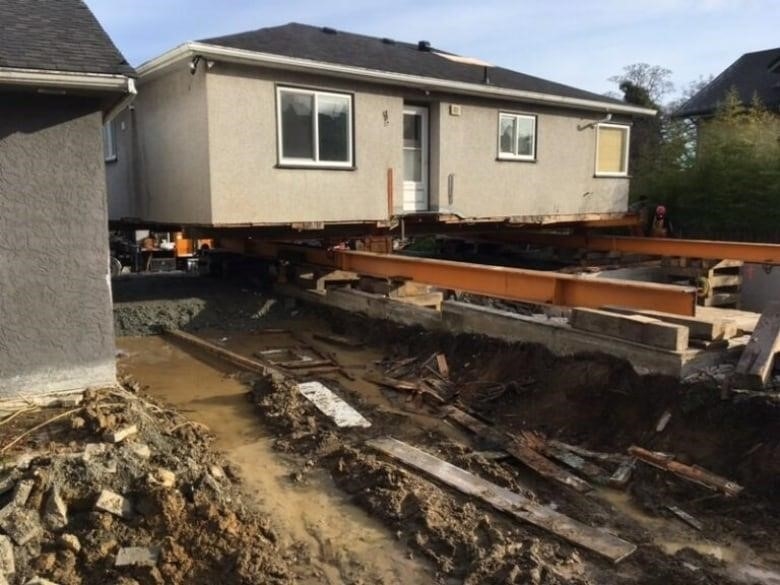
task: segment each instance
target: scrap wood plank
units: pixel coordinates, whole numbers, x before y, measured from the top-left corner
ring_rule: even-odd
[[[758,323],[742,353],[735,372],[742,382],[752,387],[762,387],[766,385],[772,373],[776,354],[780,353],[780,301],[774,301],[767,304],[759,319]]]
[[[267,367],[261,363],[218,346],[210,342],[180,330],[176,329],[165,330],[164,334],[175,339],[185,342],[215,355],[237,367],[256,373],[265,374],[268,372]]]
[[[617,453],[606,453],[589,450],[580,446],[568,444],[558,440],[551,439],[547,442],[553,446],[570,451],[585,458],[612,463],[622,464],[631,459],[630,457]]]
[[[448,363],[446,357],[443,353],[436,353],[436,361],[439,372],[445,379],[449,378],[449,374],[450,372]]]
[[[610,474],[603,468],[568,450],[557,447],[553,445],[543,437],[536,433],[522,433],[523,437],[530,442],[529,446],[545,455],[562,463],[568,467],[574,469],[598,483],[606,486],[609,482]]]
[[[321,412],[333,420],[338,427],[359,427],[366,428],[371,426],[370,422],[351,406],[335,394],[328,388],[319,381],[298,383],[296,387],[300,393],[313,403]]]
[[[367,440],[367,445],[409,466],[424,472],[445,484],[467,495],[476,497],[497,509],[552,533],[574,544],[595,552],[617,563],[624,559],[636,550],[636,545],[620,538],[600,528],[589,526],[535,502],[521,495],[501,487],[412,446],[391,438]]]
[[[687,524],[699,531],[703,531],[703,526],[701,522],[697,519],[677,506],[671,505],[667,505],[666,508],[674,514],[680,519]]]
[[[568,486],[582,493],[591,491],[592,487],[589,483],[574,475],[556,464],[542,454],[520,441],[513,439],[469,414],[455,407],[450,407],[445,410],[446,416],[483,438],[506,451],[511,456],[543,476]]]
[[[362,346],[361,342],[344,336],[332,334],[326,334],[314,333],[312,338],[335,345],[337,345],[349,348],[356,348]]]
[[[686,317],[674,314],[650,310],[635,309],[627,307],[609,305],[601,308],[610,312],[629,315],[641,315],[657,319],[666,322],[689,327],[689,337],[707,341],[726,340],[736,337],[738,330],[737,323],[727,318],[697,316],[693,317]]]
[[[657,468],[669,471],[682,478],[708,488],[714,491],[720,491],[729,496],[736,496],[743,490],[742,486],[697,466],[689,466],[676,461],[673,455],[667,453],[651,451],[637,446],[631,446],[628,450],[631,455],[644,462]]]
[[[308,359],[297,360],[278,362],[272,362],[276,365],[289,369],[303,369],[316,368],[326,366],[332,366],[333,364],[330,360],[322,359],[324,360]]]

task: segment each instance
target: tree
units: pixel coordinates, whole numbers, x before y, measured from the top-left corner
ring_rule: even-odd
[[[625,82],[629,82],[637,87],[643,88],[647,93],[651,101],[657,104],[661,103],[664,96],[673,91],[674,85],[670,79],[672,71],[657,65],[651,65],[647,63],[634,63],[624,67],[621,74],[610,77],[608,81],[613,82],[620,86]]]

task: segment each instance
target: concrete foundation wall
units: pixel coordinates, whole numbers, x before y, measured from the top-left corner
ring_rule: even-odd
[[[207,74],[212,198],[212,220],[215,224],[375,220],[388,219],[387,174],[389,168],[394,171],[394,192],[401,194],[403,98],[396,92],[340,80],[252,68],[245,68],[219,63]],[[298,168],[281,168],[277,166],[277,132],[276,85],[286,85],[353,93],[354,135],[354,170]]]
[[[102,118],[95,101],[65,97],[26,94],[0,94],[0,398],[113,384],[116,379],[108,256],[106,184],[101,134]]]
[[[595,177],[596,126],[582,127],[601,118],[599,113],[574,112],[514,103],[478,100],[459,97],[450,102],[445,99],[435,111],[438,115],[438,156],[437,179],[432,182],[432,205],[438,209],[450,209],[466,217],[536,216],[625,212],[627,208],[629,178]],[[498,160],[498,133],[499,115],[501,111],[537,115],[536,162]],[[460,106],[460,116],[450,115],[450,103]],[[448,183],[452,180],[452,205],[448,200]]]

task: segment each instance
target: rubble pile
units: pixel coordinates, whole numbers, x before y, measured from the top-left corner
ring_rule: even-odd
[[[213,450],[208,429],[138,395],[137,383],[125,387],[86,392],[67,407],[60,403],[47,407],[26,406],[0,418],[0,584],[117,585],[184,583],[289,583],[293,579],[267,520],[246,504],[234,469]]]

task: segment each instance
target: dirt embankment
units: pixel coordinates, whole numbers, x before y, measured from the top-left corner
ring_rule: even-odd
[[[267,520],[247,505],[232,466],[213,451],[208,433],[179,415],[127,390],[88,391],[82,402],[73,408],[26,409],[0,429],[0,444],[7,445],[17,437],[24,438],[5,451],[0,482],[7,491],[0,498],[0,527],[6,535],[3,545],[14,558],[13,571],[4,565],[10,585],[22,584],[37,576],[61,585],[103,585],[114,583],[125,585],[183,583],[287,584],[295,581],[288,567],[290,555],[276,544],[277,537]],[[113,434],[128,429],[136,431],[116,443]],[[133,557],[129,565],[121,560],[128,555]]]

